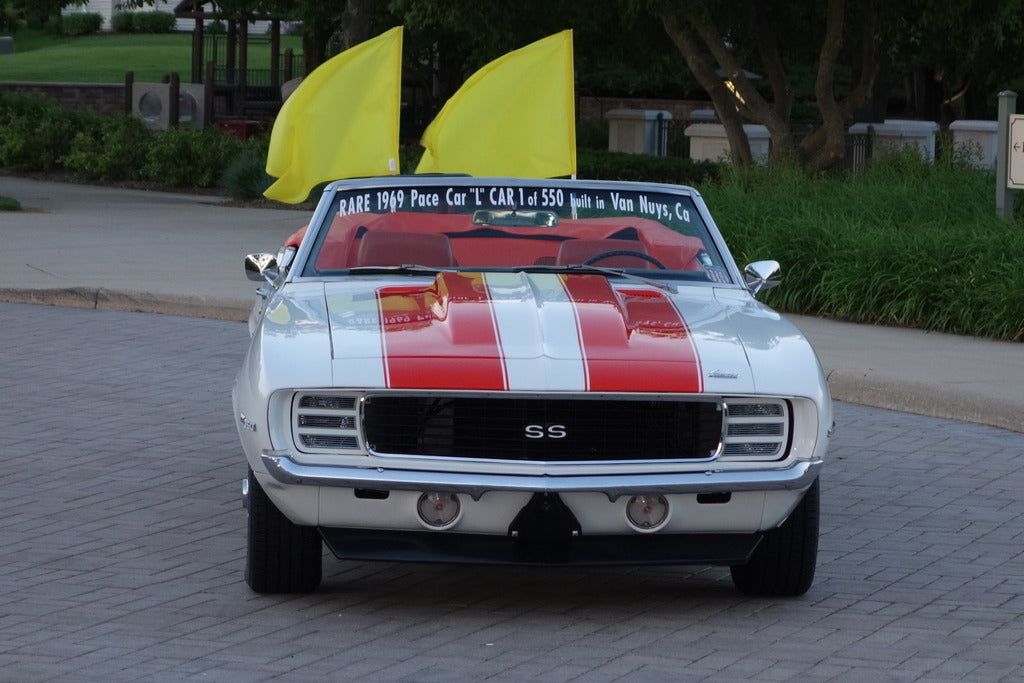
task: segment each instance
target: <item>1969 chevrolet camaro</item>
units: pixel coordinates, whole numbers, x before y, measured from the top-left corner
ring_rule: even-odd
[[[813,582],[818,540],[819,476],[832,423],[830,396],[816,356],[796,328],[753,297],[774,283],[779,264],[762,260],[739,272],[699,193],[687,187],[615,182],[407,176],[335,182],[327,187],[307,228],[293,235],[277,255],[253,254],[245,259],[248,276],[264,283],[250,318],[251,344],[232,391],[235,419],[249,467],[242,494],[248,511],[247,583],[258,593],[314,591],[322,579],[322,542],[339,558],[525,564],[727,564],[740,591],[765,595],[802,595]]]

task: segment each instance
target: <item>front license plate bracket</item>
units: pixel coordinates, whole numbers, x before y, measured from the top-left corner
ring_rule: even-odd
[[[535,543],[550,544],[567,543],[581,534],[581,525],[572,512],[557,493],[539,492],[533,494],[530,500],[519,512],[509,526],[509,536],[523,543]]]

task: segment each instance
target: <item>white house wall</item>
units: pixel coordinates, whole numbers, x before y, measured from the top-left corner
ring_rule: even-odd
[[[116,6],[120,0],[89,0],[85,5],[66,7],[62,12],[63,16],[78,13],[92,13],[99,14],[103,21],[101,30],[112,30],[112,16],[117,13]],[[147,7],[137,11],[161,11],[173,14],[174,8],[177,3],[169,0],[159,0],[155,7]],[[249,23],[249,34],[261,34],[269,32],[270,22],[262,21]],[[196,27],[193,19],[180,19],[176,20],[175,30],[181,32],[190,32]]]

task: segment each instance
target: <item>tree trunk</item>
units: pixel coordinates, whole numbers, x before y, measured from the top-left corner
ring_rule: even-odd
[[[765,23],[756,30],[761,34],[755,38],[760,53],[768,56],[769,64],[764,65],[774,79],[773,88],[776,104],[770,104],[755,87],[734,55],[725,38],[705,13],[691,9],[687,14],[687,19],[694,28],[737,92],[739,97],[733,100],[741,102],[740,111],[767,127],[776,155],[788,155],[793,149],[792,136],[789,119],[790,90],[781,62],[778,57],[776,40]],[[758,3],[750,0],[747,6],[749,23],[753,24],[758,21],[757,9]]]
[[[778,48],[777,35],[772,28],[770,21],[770,14],[781,10],[779,3],[750,0],[749,5],[750,24],[755,43],[772,90],[774,116],[770,117],[771,125],[767,124],[772,140],[772,157],[779,158],[795,154],[795,149],[790,119],[793,101],[793,90],[787,76]]]
[[[829,0],[826,9],[826,28],[819,55],[819,66],[815,84],[815,98],[824,123],[796,147],[790,120],[793,94],[778,48],[779,35],[773,28],[768,13],[785,11],[784,3],[773,0],[745,0],[747,38],[753,41],[772,89],[774,101],[769,103],[754,86],[739,62],[731,43],[745,36],[731,32],[728,39],[715,27],[710,4],[704,0],[667,0],[656,5],[655,12],[696,78],[708,93],[723,124],[736,162],[742,164],[751,162],[749,143],[742,127],[744,114],[767,128],[772,140],[773,158],[796,153],[805,169],[813,173],[829,167],[842,158],[844,151],[845,127],[854,110],[862,106],[872,89],[878,70],[875,35],[875,0],[861,0],[861,47],[859,80],[846,98],[840,102],[834,93],[835,71],[841,48],[846,7],[844,0]],[[716,73],[711,59],[717,63],[736,90],[737,98]]]
[[[740,165],[749,165],[753,161],[748,138],[743,128],[743,122],[737,108],[738,103],[735,97],[698,49],[694,38],[673,13],[663,10],[660,14],[667,33],[680,51],[697,80],[709,94],[719,119],[723,125],[729,143],[733,161]]]
[[[819,66],[815,84],[815,93],[819,110],[822,116],[821,136],[814,139],[818,146],[805,159],[805,169],[814,172],[828,168],[842,158],[844,149],[845,119],[842,109],[835,98],[833,86],[835,67],[841,46],[844,14],[844,0],[829,0],[827,9],[826,30],[819,56]]]
[[[306,26],[303,34],[302,41],[305,63],[305,75],[309,75],[318,66],[326,60],[327,45],[334,29]]]
[[[374,6],[372,0],[347,0],[346,8],[344,13],[342,34],[343,38],[343,49],[348,49],[369,39]]]

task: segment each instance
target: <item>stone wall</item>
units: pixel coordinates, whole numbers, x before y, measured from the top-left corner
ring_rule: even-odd
[[[35,93],[49,97],[65,108],[72,109],[80,109],[104,115],[113,115],[123,112],[125,108],[125,84],[54,83],[10,82],[2,82],[0,86],[0,90],[8,92]]]

